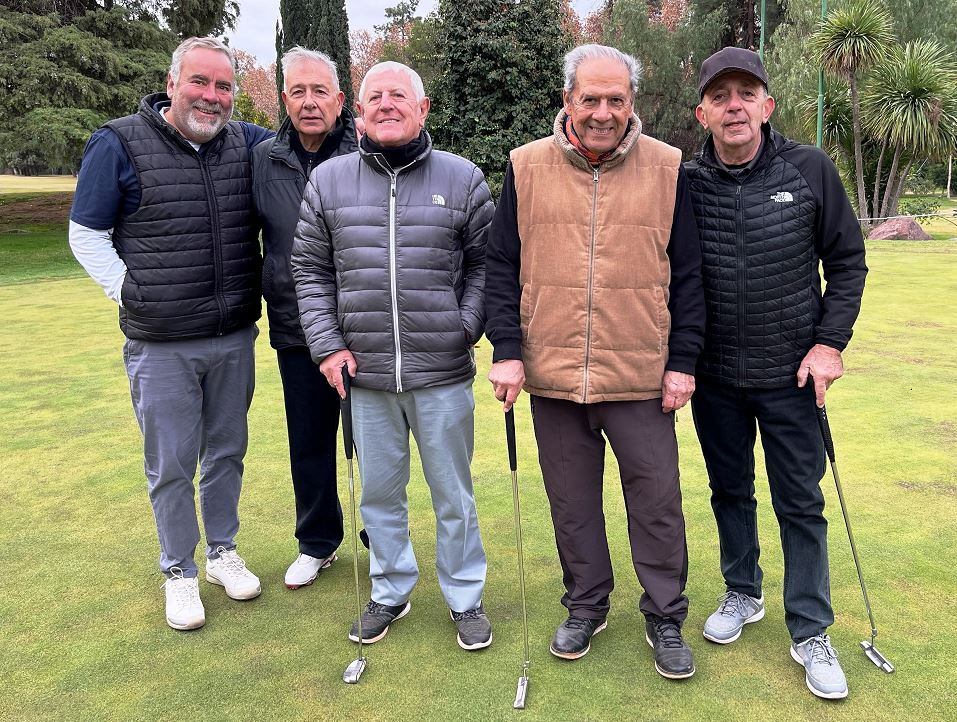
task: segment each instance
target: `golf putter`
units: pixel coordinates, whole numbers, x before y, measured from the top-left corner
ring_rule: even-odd
[[[519,494],[517,472],[517,460],[514,417],[514,411],[511,407],[505,414],[506,438],[507,442],[512,486],[514,518],[518,564],[519,583],[522,605],[524,652],[522,674],[518,681],[513,708],[518,709],[524,709],[528,690],[530,658],[528,636],[527,607],[524,574],[523,549]]]
[[[893,673],[895,669],[894,665],[876,648],[875,643],[878,632],[867,593],[864,577],[853,535],[851,524],[839,476],[832,437],[827,416],[826,407],[817,407],[817,415],[826,451],[830,464],[836,487],[838,496],[848,535],[853,558],[856,568],[871,629],[871,641],[864,640],[860,644],[866,655],[876,666],[886,673]]]
[[[359,584],[358,561],[358,550],[353,458],[354,449],[353,438],[351,396],[351,379],[348,372],[348,367],[344,364],[341,369],[345,398],[340,401],[341,409],[342,425],[345,454],[347,461],[353,545],[353,563],[355,586],[359,639],[359,656],[348,665],[343,674],[343,681],[348,684],[357,684],[367,664],[367,658],[363,655],[362,606]]]

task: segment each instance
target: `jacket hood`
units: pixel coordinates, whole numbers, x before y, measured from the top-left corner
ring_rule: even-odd
[[[593,171],[592,166],[577,150],[566,137],[564,130],[565,120],[569,114],[562,108],[557,115],[553,125],[553,137],[556,144],[573,165],[589,172]],[[637,144],[642,128],[642,124],[637,114],[633,112],[629,121],[629,127],[621,142],[600,165],[605,168],[610,168],[621,163]]]
[[[171,106],[171,99],[164,91],[145,96],[140,102],[139,113],[145,117],[149,123],[174,142],[193,151],[192,145],[172,124],[166,121],[160,110]],[[227,129],[228,123],[210,140],[200,145],[207,151],[216,149],[221,145]]]

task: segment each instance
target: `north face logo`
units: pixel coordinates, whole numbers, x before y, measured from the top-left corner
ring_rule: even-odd
[[[445,206],[446,202],[445,198],[439,194],[432,194],[432,202],[434,205]]]
[[[771,200],[777,203],[784,203],[793,202],[793,197],[791,193],[786,191],[781,191],[777,193],[770,196]]]

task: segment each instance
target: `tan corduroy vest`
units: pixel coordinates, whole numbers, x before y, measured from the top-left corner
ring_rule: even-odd
[[[563,131],[564,111],[556,118],[553,135],[513,150],[510,155],[515,179],[521,252],[521,320],[527,392],[580,403],[659,398],[670,330],[669,295],[670,266],[667,254],[675,205],[676,184],[681,155],[679,150],[641,134],[641,122],[633,115],[630,130],[612,156],[595,171],[569,143]]]

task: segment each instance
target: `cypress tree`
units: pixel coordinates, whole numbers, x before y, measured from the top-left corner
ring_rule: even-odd
[[[561,62],[570,42],[562,30],[558,0],[520,0],[504,3],[500,0],[472,0],[467,3],[442,0],[439,7],[440,30],[438,47],[442,57],[442,69],[433,94],[434,119],[430,126],[436,145],[469,158],[482,168],[494,193],[498,193],[510,150],[534,139],[549,134],[556,113],[561,104]]]
[[[277,87],[282,91],[281,57],[290,48],[297,45],[328,54],[337,65],[340,88],[345,94],[346,107],[353,107],[348,19],[344,0],[280,0],[280,11],[281,27],[277,26],[276,40],[277,54]]]

